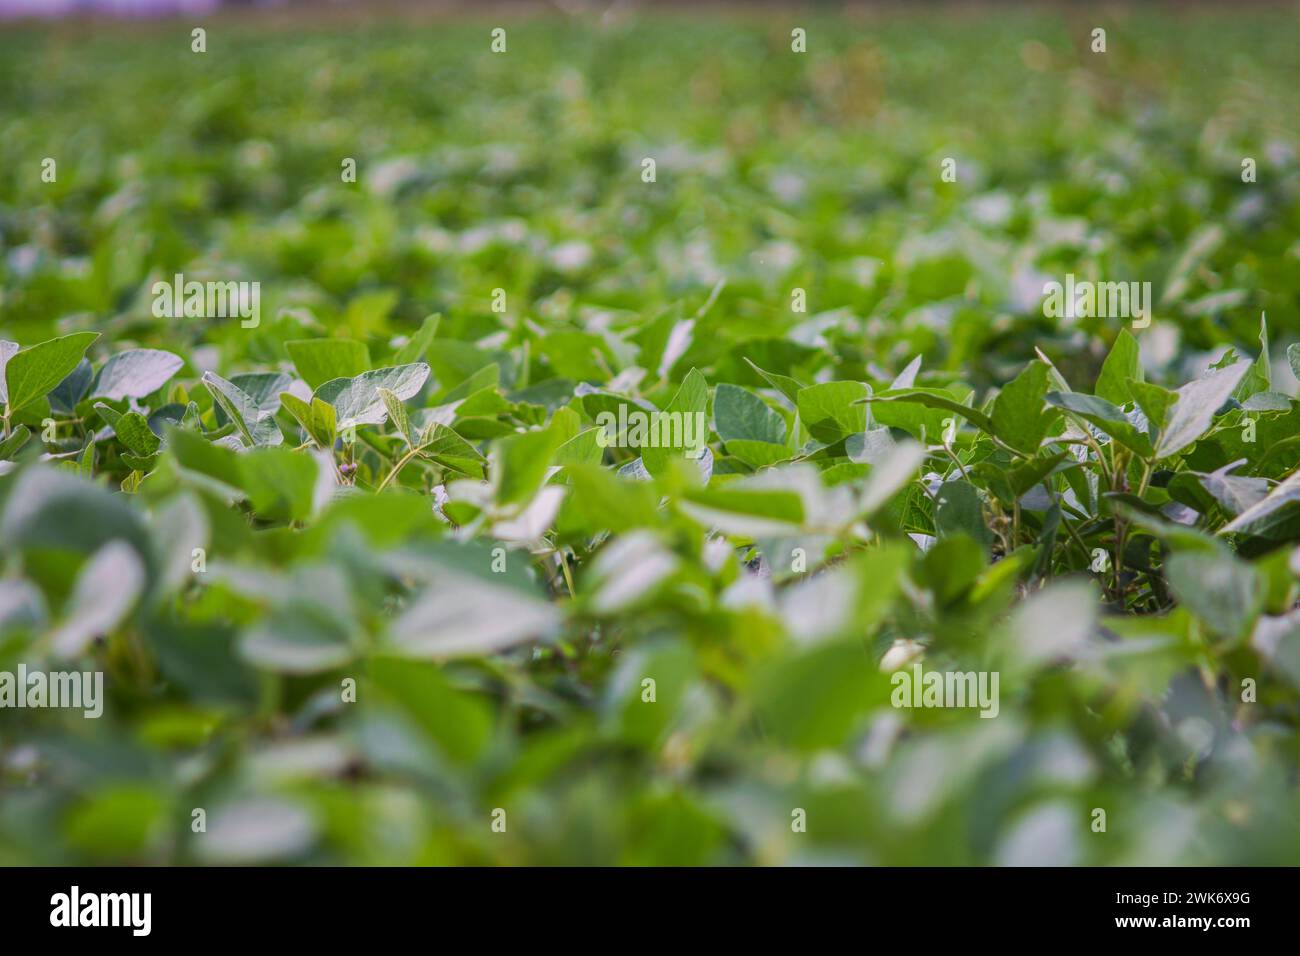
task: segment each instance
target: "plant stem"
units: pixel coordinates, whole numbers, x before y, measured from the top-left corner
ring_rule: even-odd
[[[383,491],[402,469],[417,453],[417,448],[411,448],[399,459],[387,475],[376,489],[376,493]]]
[[[559,557],[563,575],[571,597],[576,597],[575,589],[566,557],[562,549],[557,549],[557,553]]]

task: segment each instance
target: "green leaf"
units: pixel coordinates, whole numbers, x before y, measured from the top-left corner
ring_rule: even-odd
[[[80,656],[95,637],[107,635],[122,619],[134,604],[144,588],[146,579],[145,569],[135,549],[119,539],[107,543],[94,554],[78,574],[73,591],[65,607],[63,621],[50,637],[50,646],[56,656],[65,660]]]
[[[635,528],[653,526],[656,522],[658,497],[649,483],[620,478],[614,473],[595,465],[568,465],[564,472],[574,491],[565,499],[560,524],[566,527],[580,527],[587,535],[603,531],[624,532]]]
[[[300,377],[314,390],[332,379],[349,379],[367,371],[371,367],[369,351],[365,343],[345,338],[297,340],[285,341],[285,347]],[[399,360],[398,364],[408,364]]]
[[[318,467],[315,459],[285,447],[261,447],[240,455],[237,460],[243,487],[255,512],[265,519],[280,521],[297,521],[306,519],[312,512],[313,496],[318,475]]]
[[[1203,485],[1228,514],[1235,515],[1243,512],[1259,503],[1267,497],[1270,491],[1269,482],[1263,478],[1233,475],[1228,472],[1240,466],[1241,462],[1235,462],[1208,474],[1192,473],[1201,479]]]
[[[185,365],[181,357],[167,351],[152,349],[132,349],[112,355],[100,370],[90,395],[117,401],[127,398],[144,398],[165,385]]]
[[[461,401],[456,408],[457,419],[474,418],[490,418],[504,414],[509,414],[513,409],[512,404],[498,390],[497,386],[489,386],[472,393]]]
[[[1006,656],[1001,665],[1013,673],[1028,671],[1064,659],[1070,659],[1084,651],[1095,629],[1099,610],[1099,599],[1092,582],[1072,579],[1053,582],[1034,594],[1018,606],[1009,619],[1004,636],[998,641]]]
[[[502,363],[509,357],[503,353],[488,352],[462,342],[443,340],[438,349],[430,352],[427,359],[439,381],[444,384],[451,382],[460,383],[436,397],[437,404],[448,404],[463,398],[483,388],[497,386],[502,380]]]
[[[890,385],[890,389],[906,389],[914,387],[916,377],[922,365],[922,356],[917,354],[909,363],[902,372],[893,378]]]
[[[503,576],[492,575],[486,567],[460,570],[448,567],[439,571],[424,590],[391,625],[388,634],[389,644],[394,651],[409,656],[434,659],[491,654],[525,640],[549,637],[560,623],[560,612],[536,592],[513,584]]]
[[[1181,552],[1171,556],[1165,564],[1165,574],[1176,597],[1215,632],[1224,637],[1239,637],[1261,609],[1264,596],[1263,583],[1254,569],[1224,552]]]
[[[783,444],[786,437],[786,426],[784,420],[761,399],[743,388],[728,384],[719,384],[714,391],[713,406],[715,429],[722,440],[727,443],[735,439]]]
[[[376,657],[370,662],[369,673],[381,701],[399,710],[438,747],[445,756],[458,763],[468,763],[479,757],[490,742],[493,722],[493,712],[488,698],[483,695],[455,689],[436,665],[389,657]]]
[[[93,480],[94,475],[95,443],[93,436],[87,436],[86,442],[78,460],[78,470],[81,475],[88,480]]]
[[[583,588],[588,608],[598,616],[625,613],[649,604],[678,570],[682,562],[665,547],[657,535],[645,530],[638,530],[610,541],[603,547],[584,575]]]
[[[258,409],[260,419],[268,418],[280,409],[280,394],[289,388],[293,380],[288,374],[280,372],[253,372],[237,374],[230,377],[229,381],[247,396]],[[223,411],[219,405],[216,410],[216,415],[219,425],[227,424]]]
[[[56,549],[90,554],[114,539],[132,544],[148,569],[153,567],[152,540],[139,514],[121,495],[112,493],[103,487],[62,470],[38,466],[22,471],[9,490],[0,524],[0,538],[7,553],[27,548]]]
[[[1010,383],[998,394],[993,406],[991,420],[996,435],[1012,448],[1030,456],[1037,452],[1039,445],[1058,417],[1058,413],[1050,407],[1044,409],[1044,401],[1048,388],[1048,368],[1043,362],[1033,361]]]
[[[618,663],[617,671],[607,685],[603,708],[610,730],[635,747],[652,748],[667,736],[682,703],[686,700],[697,674],[694,652],[687,642],[670,638],[641,643],[627,652]],[[646,706],[642,698],[642,674],[656,674],[656,706]]]
[[[740,538],[776,537],[798,533],[805,517],[803,501],[795,491],[745,487],[734,483],[717,489],[690,489],[677,504],[679,510],[707,528],[714,528],[722,533]]]
[[[389,421],[406,442],[408,448],[414,447],[416,440],[406,408],[401,399],[392,391],[380,386],[377,390],[387,412]]]
[[[642,415],[651,416],[657,413],[657,409],[651,404],[642,400],[601,392],[589,392],[582,395],[580,400],[582,409],[587,416],[600,422],[603,416],[611,423],[609,439],[619,445],[639,449],[640,445],[629,440],[630,427],[622,432],[617,432],[618,424],[625,421],[630,423]]]
[[[749,359],[745,357],[745,362],[760,376],[792,402],[797,402],[799,392],[806,386],[791,377],[775,373],[770,373],[762,369]]]
[[[159,559],[160,593],[169,594],[181,587],[193,572],[194,548],[207,548],[210,543],[210,523],[197,496],[187,491],[182,491],[166,500],[154,510],[150,522]]]
[[[797,396],[797,406],[801,421],[815,440],[831,444],[866,430],[867,410],[860,402],[870,394],[870,388],[864,383],[853,381],[835,381],[808,386],[800,390]]]
[[[529,501],[540,487],[551,464],[551,458],[557,443],[557,435],[548,429],[511,435],[494,442],[490,458],[495,490],[494,498],[499,505],[513,505]]]
[[[930,589],[941,606],[946,606],[957,600],[971,588],[985,568],[987,560],[987,549],[976,539],[966,534],[948,535],[932,545],[923,558],[916,572],[919,583]]]
[[[0,461],[12,460],[17,453],[27,442],[31,434],[30,429],[24,425],[18,425],[7,438],[0,439]]]
[[[1140,352],[1137,340],[1127,329],[1122,328],[1104,362],[1094,389],[1096,395],[1120,407],[1133,399],[1128,384],[1130,380],[1143,381],[1143,374],[1140,362]]]
[[[1157,438],[1165,426],[1168,416],[1168,411],[1178,398],[1174,392],[1157,385],[1130,378],[1126,383],[1129,393],[1148,420],[1148,435]]]
[[[1063,451],[1052,455],[1029,459],[1009,469],[1002,465],[989,462],[981,462],[970,468],[971,473],[977,476],[989,492],[996,495],[1007,505],[1012,505],[1031,489],[1057,470],[1064,470],[1079,466],[1071,458],[1071,464],[1060,469],[1061,463],[1069,458],[1069,452]]]
[[[875,425],[882,427],[887,437],[889,428],[896,428],[904,431],[919,441],[927,443],[940,443],[945,430],[945,422],[954,417],[950,411],[941,408],[931,407],[915,402],[875,400],[870,403],[871,415]],[[868,433],[849,437],[849,455],[856,460],[870,449],[880,439],[870,440],[865,437]],[[892,392],[880,392],[877,397],[889,396]],[[905,391],[913,390],[908,386]]]
[[[162,443],[149,427],[147,420],[137,412],[131,411],[124,413],[119,413],[104,403],[98,401],[94,407],[114,430],[122,444],[139,456],[148,457],[158,451]]]
[[[145,473],[152,472],[158,460],[158,453],[146,456],[141,456],[124,451],[121,456],[121,461],[134,471]],[[93,474],[93,465],[88,462],[83,465],[83,473],[89,477]],[[86,452],[89,452],[92,445],[88,445]]]
[[[1232,533],[1246,533],[1268,538],[1286,537],[1286,530],[1292,530],[1300,507],[1300,470],[1297,470],[1272,489],[1266,497],[1247,508],[1220,530],[1219,534]]]
[[[404,402],[418,393],[428,378],[430,369],[426,363],[416,363],[365,372],[352,378],[334,378],[317,388],[314,397],[333,405],[337,418],[337,425],[340,430],[352,425],[382,424],[387,416],[387,411],[378,390],[384,387]]]
[[[283,392],[280,396],[281,403],[320,448],[328,450],[333,448],[337,436],[336,419],[333,407],[314,397],[310,403],[288,392]]]
[[[166,830],[169,808],[166,797],[146,784],[122,784],[109,784],[97,792],[88,795],[68,812],[65,824],[68,844],[98,859],[109,862],[126,858],[142,858],[155,851]]]
[[[664,409],[664,413],[678,417],[682,427],[671,429],[672,443],[642,448],[642,460],[648,473],[656,476],[664,474],[668,468],[671,459],[685,455],[696,457],[703,451],[708,439],[707,424],[695,430],[704,434],[696,434],[694,443],[688,448],[687,437],[693,423],[707,423],[708,400],[708,387],[704,376],[696,369],[692,368],[673,398]]]
[[[281,404],[308,434],[312,434],[313,423],[310,403],[289,392],[283,392],[280,396]]]
[[[1248,360],[1240,360],[1232,365],[1213,371],[1205,377],[1177,389],[1177,398],[1155,451],[1155,458],[1162,459],[1177,454],[1196,442],[1210,426],[1216,413],[1228,399],[1251,365]]]
[[[604,455],[600,440],[602,429],[594,427],[584,430],[565,441],[559,447],[554,456],[554,464],[565,466],[575,464],[598,464]]]
[[[794,455],[786,445],[775,445],[765,441],[733,439],[726,442],[726,452],[754,469],[770,466],[791,459]],[[850,441],[858,436],[850,436]]]
[[[1144,458],[1153,457],[1153,447],[1147,435],[1132,424],[1122,410],[1104,399],[1075,392],[1066,393],[1052,392],[1047,395],[1048,403],[1067,410],[1095,426],[1112,438]]]
[[[864,400],[872,403],[895,402],[908,402],[915,403],[931,408],[952,412],[961,415],[977,427],[989,434],[994,434],[995,430],[991,419],[982,412],[957,401],[948,393],[938,389],[914,388],[905,390],[882,392]]]
[[[337,416],[333,406],[313,396],[311,403],[311,410],[313,425],[312,433],[322,449],[331,450],[338,435]]]
[[[965,533],[986,549],[992,545],[993,536],[984,519],[982,503],[974,486],[965,481],[947,481],[936,492],[935,525],[940,539],[959,533]]]
[[[78,404],[86,397],[95,375],[90,361],[83,357],[74,370],[60,382],[58,386],[47,395],[52,411],[73,417]]]
[[[240,492],[242,497],[243,478],[239,462],[241,457],[229,448],[208,441],[196,432],[172,426],[165,430],[167,445],[170,452],[184,469],[214,480],[227,488]]]
[[[421,433],[418,439],[418,447],[421,454],[443,466],[471,477],[481,479],[484,474],[485,459],[477,449],[451,428],[436,422],[431,422]]]
[[[911,481],[928,456],[924,446],[906,439],[888,450],[884,457],[873,465],[867,479],[863,484],[857,506],[860,517],[870,518],[898,492]]]
[[[1261,351],[1254,363],[1250,366],[1240,383],[1233,391],[1233,397],[1240,403],[1245,403],[1251,396],[1269,392],[1272,388],[1272,373],[1266,317],[1262,315],[1259,336]]]
[[[83,332],[58,337],[12,354],[4,368],[6,391],[6,414],[12,414],[46,395],[77,367],[89,346],[99,338],[99,333]]]
[[[399,350],[394,358],[394,365],[398,366],[416,363],[423,357],[433,343],[440,322],[441,316],[435,313],[425,317],[420,328]],[[368,355],[367,360],[361,370],[369,367]],[[342,377],[337,375],[329,377]]]
[[[259,405],[256,400],[236,385],[213,372],[204,372],[202,381],[211,393],[215,402],[235,424],[246,445],[250,447],[280,445],[283,441],[283,436],[274,420],[274,412]]]
[[[556,375],[573,380],[595,381],[603,377],[603,371],[612,360],[609,354],[607,345],[602,337],[597,334],[566,330],[555,330],[547,333],[537,344],[537,352],[545,358]]]
[[[351,661],[356,655],[348,625],[328,608],[299,601],[275,610],[245,633],[240,643],[240,654],[245,660],[270,671],[289,674],[313,674],[335,669]]]
[[[754,694],[765,730],[785,744],[806,751],[837,747],[843,744],[866,710],[883,705],[888,699],[886,681],[867,656],[860,639],[820,643],[798,655],[774,662],[760,672]]]

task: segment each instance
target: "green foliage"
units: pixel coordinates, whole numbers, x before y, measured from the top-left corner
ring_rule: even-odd
[[[489,55],[477,24],[282,33],[223,23],[222,55],[198,62],[169,30],[81,37],[75,58],[56,33],[0,37],[0,95],[10,104],[0,163],[9,174],[61,149],[57,183],[14,172],[0,183],[0,672],[42,667],[104,672],[104,716],[54,709],[0,710],[0,863],[1300,863],[1300,408],[1288,370],[1300,372],[1295,49],[1281,11],[1127,15],[1104,61],[1088,54],[1064,14],[1006,12],[996,17],[809,19],[809,54],[789,54],[789,33],[751,21],[533,19],[510,26],[509,58]],[[155,317],[148,292],[159,277],[224,270],[262,282],[262,320]],[[1069,273],[1156,282],[1153,324],[1044,315],[1041,281]],[[1000,675],[996,710],[898,706],[894,679],[915,669]],[[662,441],[604,427],[616,421],[703,419],[702,446],[679,430]],[[1260,182],[1240,182],[1243,155],[1260,158]],[[958,182],[938,178],[948,153],[958,156]],[[657,182],[640,180],[643,156],[657,157]],[[357,182],[339,180],[343,156],[357,159]]]
[[[5,389],[3,396],[5,422],[16,413],[49,393],[75,369],[89,345],[99,337],[97,333],[85,332],[58,337],[18,351],[8,358],[4,367]]]

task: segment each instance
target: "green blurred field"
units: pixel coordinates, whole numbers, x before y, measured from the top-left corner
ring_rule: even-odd
[[[960,291],[978,274],[974,302],[1005,309],[1008,283],[1034,234],[1086,223],[1089,249],[1058,254],[1061,265],[1164,281],[1198,228],[1211,221],[1237,226],[1219,253],[1258,282],[1220,281],[1250,296],[1232,333],[1246,343],[1262,308],[1280,329],[1295,329],[1295,211],[1291,199],[1300,82],[1291,42],[1295,12],[1139,13],[1106,19],[1111,47],[1104,56],[1086,52],[1089,16],[958,9],[948,14],[809,20],[810,53],[791,55],[788,28],[804,15],[634,19],[610,30],[556,17],[511,22],[507,55],[488,54],[490,21],[318,30],[307,24],[263,30],[237,20],[214,28],[207,55],[189,53],[188,23],[5,35],[0,59],[5,275],[2,321],[19,335],[83,309],[120,334],[142,335],[129,310],[148,279],[198,262],[254,272],[277,302],[310,301],[331,316],[362,290],[393,290],[399,318],[481,306],[493,286],[518,289],[534,304],[557,290],[614,307],[655,308],[707,289],[724,270],[741,319],[779,331],[789,315],[778,290],[801,284],[817,304],[848,307],[895,325],[915,306]],[[982,363],[1002,337],[995,321],[952,338],[916,330],[869,344],[878,360],[923,350],[954,368]],[[924,237],[968,246],[899,284],[888,280]],[[557,276],[545,253],[570,239],[589,243],[593,257],[580,275]],[[361,189],[339,189],[339,161],[349,155],[361,164]],[[1237,173],[1243,155],[1260,162],[1259,186],[1243,196]],[[960,189],[940,189],[936,170],[945,155],[960,162]],[[1187,346],[1206,347],[1215,331],[1208,322],[1186,322]],[[638,162],[657,155],[660,188],[641,189]],[[854,260],[879,259],[886,275],[864,284]],[[47,155],[60,160],[59,183],[41,183],[38,164]],[[1027,358],[1029,341],[1017,332],[1004,358]],[[953,227],[975,219],[975,237],[954,236]],[[492,241],[508,221],[525,235]]]
[[[186,365],[149,405],[198,403],[209,438],[225,423],[198,382],[201,373],[294,372],[285,341],[339,336],[366,342],[375,367],[390,364],[429,313],[442,315],[418,412],[473,394],[479,405],[455,427],[481,448],[570,412],[589,426],[578,382],[666,405],[690,371],[759,392],[798,439],[798,410],[747,362],[806,384],[850,380],[882,389],[920,354],[924,384],[1003,388],[1040,350],[1075,388],[1090,390],[1122,322],[1044,318],[1041,284],[1065,274],[1152,282],[1159,306],[1141,341],[1146,378],[1174,389],[1232,348],[1253,359],[1266,312],[1278,406],[1248,471],[1271,484],[1295,469],[1296,382],[1285,355],[1300,336],[1300,74],[1297,8],[1044,10],[963,6],[921,12],[640,14],[611,21],[554,16],[352,23],[213,18],[204,55],[190,52],[189,22],[22,28],[0,34],[0,338],[28,346],[64,332],[97,331],[91,363],[134,346],[174,351]],[[827,550],[829,564],[856,554],[862,631],[801,644],[802,617],[835,600],[756,608],[728,591],[760,558],[658,501],[703,495],[671,470],[650,490],[570,501],[545,530],[553,552],[512,551],[521,581],[564,610],[557,641],[444,664],[397,665],[374,650],[417,564],[445,568],[489,559],[486,530],[463,546],[431,516],[434,473],[402,472],[406,495],[356,496],[287,518],[273,480],[247,484],[252,507],[226,506],[173,448],[144,469],[110,436],[82,468],[165,550],[175,495],[199,500],[211,528],[214,581],[143,607],[86,655],[109,672],[109,715],[95,723],[56,713],[0,713],[0,863],[130,862],[495,863],[1296,864],[1299,656],[1267,671],[1249,628],[1292,612],[1297,587],[1282,537],[1253,554],[1263,596],[1232,641],[1174,602],[1156,566],[1145,566],[1093,604],[1098,641],[1132,641],[1121,661],[1009,673],[997,721],[949,712],[894,712],[876,664],[894,640],[920,640],[936,660],[986,667],[1007,615],[1054,576],[1088,576],[1073,543],[1033,516],[974,509],[976,596],[945,594],[950,578],[903,552],[907,533],[939,532],[919,484]],[[261,282],[262,323],[154,318],[149,288],[175,275]],[[15,540],[0,540],[0,584],[31,583],[58,618],[84,560]],[[672,588],[605,614],[596,600],[603,553],[624,539],[639,542],[627,565],[674,556]],[[304,621],[355,642],[356,660],[303,674],[280,668],[252,637],[291,633]],[[828,499],[868,474],[835,430],[825,448],[805,447]],[[364,443],[355,488],[375,488],[398,448],[391,428]],[[43,631],[8,617],[0,600],[0,670],[27,656]],[[48,448],[76,471],[93,412],[84,406]],[[1110,511],[1076,523],[1083,553],[1114,545]],[[759,470],[716,444],[712,491]],[[1168,469],[1213,471],[1234,456],[1209,440]],[[1011,464],[968,429],[960,454],[1005,472]],[[357,672],[369,680],[355,711],[336,704],[339,678]],[[1259,711],[1237,706],[1240,678],[1261,678]],[[207,844],[189,828],[198,805],[222,824]],[[913,577],[871,604],[896,557]],[[635,699],[649,671],[662,689],[652,713]],[[1067,604],[1030,622],[1050,631],[1078,606]],[[1041,543],[1013,581],[1006,556]],[[23,479],[0,476],[0,516]],[[507,53],[490,53],[490,29],[508,28]],[[1093,807],[1109,808],[1109,832],[1089,830]],[[1107,53],[1088,51],[1092,27],[1108,29]],[[808,53],[790,52],[792,28],[808,30]],[[511,812],[506,835],[488,826],[496,807]],[[791,833],[792,808],[807,810],[808,832]],[[1242,158],[1257,160],[1258,182],[1242,183]],[[808,313],[791,312],[792,289],[806,290]],[[957,183],[940,181],[944,158],[957,160]],[[343,159],[356,159],[358,182],[340,181]],[[57,160],[57,182],[41,181],[44,158]],[[845,401],[832,423],[862,413]]]

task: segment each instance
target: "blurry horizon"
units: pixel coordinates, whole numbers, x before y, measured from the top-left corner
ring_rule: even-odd
[[[288,8],[301,13],[325,10],[347,10],[390,13],[430,10],[471,12],[504,6],[526,7],[532,5],[544,10],[572,13],[581,10],[603,12],[633,8],[675,7],[688,9],[697,5],[689,0],[544,0],[460,0],[0,0],[0,20],[27,19],[55,19],[89,16],[135,19],[211,13],[221,10]],[[814,0],[722,0],[717,6],[738,7],[800,8],[813,12],[852,8],[910,8],[940,5],[944,0]],[[1028,6],[1074,8],[1110,6],[1085,0],[1048,0]],[[1212,0],[1168,0],[1150,6],[1193,7],[1214,7]],[[979,0],[969,0],[973,6],[1023,6],[1013,0],[993,0],[992,4]],[[1256,7],[1276,5],[1276,0],[1235,0],[1235,5]],[[1119,8],[1148,6],[1148,3],[1118,3]]]
[[[19,17],[59,17],[90,13],[124,16],[150,16],[167,14],[208,12],[222,5],[220,0],[0,0],[0,16]]]
[[[0,17],[21,18],[56,18],[90,14],[126,17],[141,17],[175,15],[189,13],[208,13],[221,7],[248,6],[281,6],[284,0],[197,0],[0,0]]]

